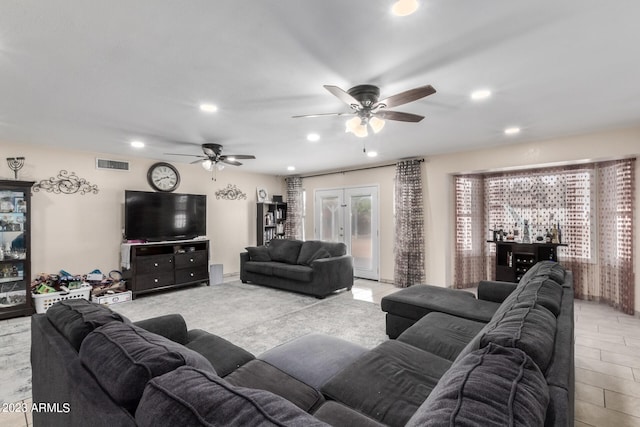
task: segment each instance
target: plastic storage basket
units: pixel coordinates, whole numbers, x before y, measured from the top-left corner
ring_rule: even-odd
[[[79,289],[69,290],[69,291],[41,294],[32,294],[32,298],[34,302],[36,313],[45,313],[49,307],[57,302],[70,299],[78,299],[80,298],[90,300],[92,286],[84,282]]]

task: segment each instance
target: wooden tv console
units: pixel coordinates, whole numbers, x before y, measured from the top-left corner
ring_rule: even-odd
[[[132,296],[150,292],[201,283],[209,284],[209,240],[190,240],[186,241],[178,241],[137,244],[123,244],[121,250],[123,277],[127,283],[127,289],[132,291]]]

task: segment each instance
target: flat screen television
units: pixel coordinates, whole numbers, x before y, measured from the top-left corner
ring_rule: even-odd
[[[157,241],[184,240],[206,235],[206,195],[184,194],[136,191],[126,190],[124,214],[125,220],[125,240]]]

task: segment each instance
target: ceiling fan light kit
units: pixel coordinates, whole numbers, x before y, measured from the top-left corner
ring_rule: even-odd
[[[324,88],[351,108],[351,113],[327,113],[292,116],[296,118],[306,117],[335,116],[349,115],[356,116],[346,121],[346,132],[350,132],[359,137],[368,137],[368,125],[376,134],[382,130],[387,120],[391,120],[407,122],[420,122],[424,116],[403,112],[388,110],[390,108],[412,102],[437,92],[431,85],[424,86],[405,91],[379,101],[380,90],[377,86],[365,84],[355,86],[347,91],[335,86],[325,84]]]

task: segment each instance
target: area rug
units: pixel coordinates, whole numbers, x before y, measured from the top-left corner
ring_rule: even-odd
[[[250,284],[243,284],[238,280],[217,285],[189,287],[141,296],[133,301],[111,306],[113,310],[121,313],[134,321],[177,312],[184,317],[189,329],[202,329],[222,337],[257,355],[273,347],[312,332],[328,334],[371,348],[388,339],[385,333],[385,317],[378,304],[355,300],[351,292],[342,291],[322,299]],[[0,333],[0,358],[4,367],[0,372],[0,403],[10,403],[31,397],[30,340],[30,318],[18,318],[3,321]]]

